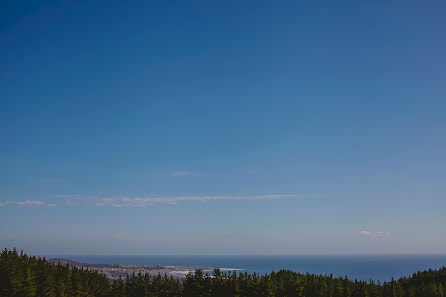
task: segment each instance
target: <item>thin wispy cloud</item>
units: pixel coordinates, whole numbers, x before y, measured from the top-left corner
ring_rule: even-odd
[[[132,208],[137,208],[153,206],[162,204],[169,205],[176,205],[183,202],[190,202],[194,201],[199,202],[224,201],[257,201],[293,199],[301,199],[314,197],[314,196],[290,194],[255,195],[225,195],[181,196],[155,196],[133,197],[123,197],[121,196],[109,197],[89,195],[71,194],[62,194],[53,196],[53,198],[45,201],[35,200],[13,201],[6,201],[0,202],[0,207],[10,206],[33,207],[55,207],[57,202],[61,200],[63,204],[67,207],[92,206],[101,207]]]
[[[159,204],[166,204],[175,205],[180,202],[191,201],[196,201],[203,202],[225,200],[234,200],[232,201],[248,200],[252,201],[259,200],[269,200],[290,199],[294,199],[303,198],[302,196],[294,195],[259,195],[257,196],[182,196],[160,197],[136,197],[132,198],[128,197],[118,198],[102,198],[98,203],[97,201],[96,206],[126,207],[144,207],[151,206]]]
[[[90,195],[72,194],[57,194],[59,195],[54,195],[53,198],[64,200],[66,206],[77,206],[81,204],[83,205],[87,205],[93,203],[99,199],[97,196]]]
[[[68,199],[66,200],[65,201],[65,206],[71,207],[73,206],[77,206],[80,204],[76,202],[76,200],[73,201],[72,199]]]
[[[35,200],[26,200],[22,201],[10,201],[0,202],[0,207],[2,207],[14,205],[25,207],[31,207],[46,206],[50,206],[45,203],[46,202]]]
[[[172,178],[173,177],[185,177],[198,176],[202,176],[205,174],[195,172],[187,171],[175,171],[171,173]]]
[[[388,232],[384,232],[378,231],[379,232],[363,231],[365,230],[359,232],[360,237],[361,236],[375,238],[390,237],[391,235],[392,234]]]

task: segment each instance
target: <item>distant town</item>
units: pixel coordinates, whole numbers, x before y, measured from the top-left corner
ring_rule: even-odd
[[[181,279],[186,277],[189,272],[193,272],[197,269],[201,269],[205,271],[212,270],[211,268],[195,267],[168,266],[154,265],[145,265],[123,264],[92,264],[83,262],[75,261],[69,259],[61,258],[52,258],[47,261],[57,264],[67,265],[74,266],[78,268],[86,268],[96,270],[106,275],[109,279],[114,280],[121,278],[125,278],[129,275],[141,273],[142,274],[148,274],[152,276],[157,276],[158,274],[171,276],[175,278]]]

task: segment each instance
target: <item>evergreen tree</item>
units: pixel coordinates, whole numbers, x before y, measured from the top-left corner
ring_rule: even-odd
[[[24,287],[24,296],[27,297],[32,297],[36,296],[37,286],[35,282],[35,279],[33,274],[32,274],[30,266],[27,266],[25,270]]]

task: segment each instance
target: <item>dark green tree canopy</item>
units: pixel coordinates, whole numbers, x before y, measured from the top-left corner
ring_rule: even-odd
[[[325,275],[305,274],[284,270],[264,275],[241,273],[228,273],[215,269],[213,275],[206,274],[199,270],[189,274],[183,281],[164,275],[153,276],[140,274],[129,275],[125,280],[119,279],[112,282],[104,275],[94,270],[77,268],[48,262],[45,258],[30,257],[23,253],[5,249],[0,256],[0,297],[165,297],[169,296],[184,297],[249,297],[253,296],[266,297],[419,297],[446,297],[446,268],[418,272],[409,277],[380,284],[372,281],[367,282]]]

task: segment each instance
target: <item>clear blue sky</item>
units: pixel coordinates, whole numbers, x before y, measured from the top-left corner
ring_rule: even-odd
[[[446,253],[446,3],[439,1],[1,1],[0,16],[0,246],[21,248],[31,253],[126,254],[348,254],[385,253]]]

